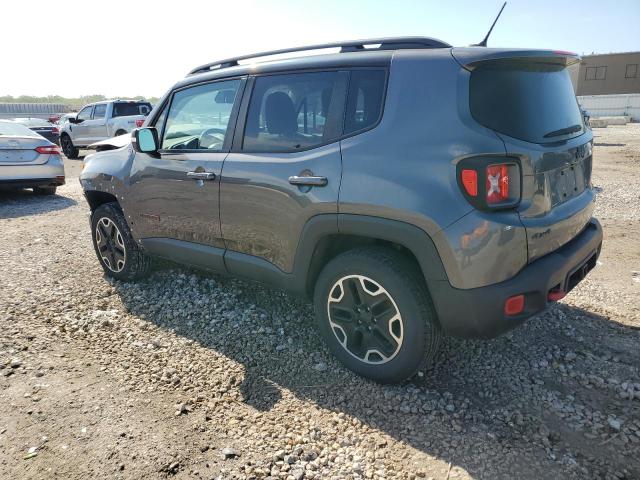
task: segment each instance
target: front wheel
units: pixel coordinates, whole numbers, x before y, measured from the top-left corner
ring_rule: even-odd
[[[79,150],[74,146],[72,141],[69,135],[65,134],[60,137],[60,143],[64,154],[67,158],[72,159],[77,159],[79,155]]]
[[[147,275],[150,269],[150,259],[140,248],[132,236],[122,211],[116,203],[109,203],[99,206],[91,215],[91,228],[94,248],[102,267],[108,276],[121,280],[129,281],[139,279]]]
[[[426,363],[433,363],[441,341],[441,334],[426,286],[418,268],[401,253],[391,249],[370,247],[347,251],[331,260],[322,271],[316,283],[314,294],[314,304],[319,330],[333,353],[348,368],[361,375],[381,383],[398,383],[410,378]]]
[[[116,138],[118,136],[125,135],[127,132],[124,130],[121,129],[117,131],[116,130],[115,134]]]

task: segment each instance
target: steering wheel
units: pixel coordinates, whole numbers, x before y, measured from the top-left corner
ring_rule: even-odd
[[[214,148],[217,149],[221,148],[224,141],[226,130],[218,128],[208,128],[201,133],[199,139],[199,144],[200,148],[205,148],[210,149]]]

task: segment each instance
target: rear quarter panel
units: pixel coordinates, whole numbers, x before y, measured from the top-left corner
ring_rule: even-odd
[[[471,119],[468,107],[468,73],[453,59],[449,49],[427,51],[397,51],[392,58],[382,122],[371,130],[342,141],[343,173],[339,202],[339,212],[383,217],[416,225],[431,236],[442,260],[451,284],[462,289],[503,281],[526,264],[526,242],[524,230],[516,212],[494,216],[477,213],[463,196],[457,184],[456,165],[461,158],[478,153],[505,155],[504,144],[494,132],[479,125]]]

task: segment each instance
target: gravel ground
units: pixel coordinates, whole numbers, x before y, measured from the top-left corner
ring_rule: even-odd
[[[640,165],[640,124],[596,130],[594,184],[600,189],[597,212],[605,227],[605,243],[598,268],[569,297],[519,329],[492,341],[448,341],[438,365],[403,386],[379,386],[352,375],[331,358],[315,330],[309,303],[251,283],[220,276],[208,276],[166,264],[145,281],[133,285],[106,281],[92,250],[86,208],[76,177],[80,161],[67,161],[68,182],[54,198],[38,198],[27,192],[0,196],[0,478],[43,479],[128,478],[132,479],[323,478],[573,478],[640,479]]]

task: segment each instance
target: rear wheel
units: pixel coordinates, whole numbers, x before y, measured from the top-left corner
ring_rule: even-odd
[[[125,130],[119,129],[121,130],[116,131],[115,136],[125,135],[127,132]]]
[[[441,334],[426,286],[419,269],[402,254],[390,249],[373,247],[348,251],[338,256],[328,263],[321,273],[315,286],[314,305],[319,328],[329,347],[338,359],[356,373],[382,383],[398,383],[410,378],[426,363],[432,363],[438,351],[441,341]]]
[[[47,187],[34,187],[33,190],[35,194],[40,195],[53,195],[56,193],[57,187],[55,186],[49,186]]]
[[[79,155],[79,150],[73,144],[71,139],[68,134],[63,134],[60,139],[61,146],[64,154],[67,158],[72,159],[77,159]]]
[[[106,274],[111,277],[121,280],[129,281],[138,279],[147,275],[150,269],[150,259],[140,248],[133,238],[125,219],[122,211],[116,203],[108,203],[100,206],[92,213],[91,226],[94,248],[101,264]]]

